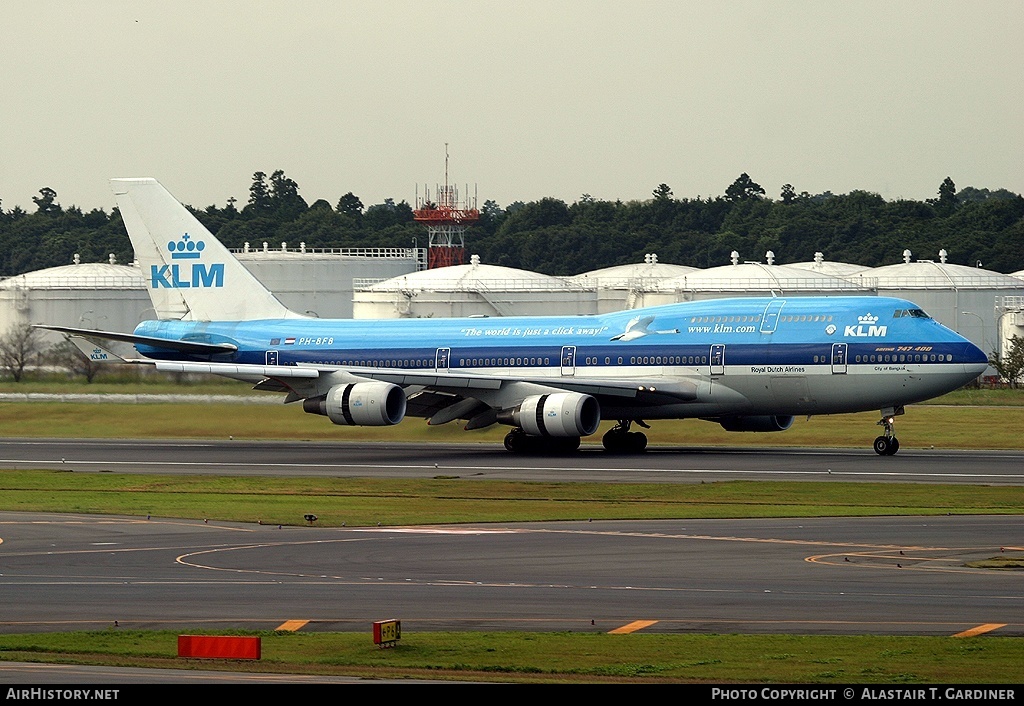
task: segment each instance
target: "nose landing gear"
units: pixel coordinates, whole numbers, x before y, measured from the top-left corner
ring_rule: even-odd
[[[894,432],[894,417],[903,414],[903,406],[894,408],[890,408],[882,410],[882,417],[877,423],[877,425],[883,426],[884,431],[883,435],[879,436],[874,440],[873,447],[877,454],[885,456],[891,456],[897,453],[900,446],[899,441]]]

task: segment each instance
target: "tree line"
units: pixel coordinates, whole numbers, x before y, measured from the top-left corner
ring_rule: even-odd
[[[887,201],[875,192],[856,190],[845,194],[797,192],[790,183],[782,186],[776,199],[744,172],[717,197],[676,198],[668,184],[659,184],[647,200],[607,201],[584,194],[571,204],[556,198],[502,205],[485,200],[478,221],[466,231],[466,254],[479,254],[483,262],[556,275],[569,275],[615,265],[642,262],[646,253],[656,253],[660,261],[704,268],[727,264],[734,250],[742,260],[763,260],[766,251],[774,251],[776,264],[810,261],[818,251],[828,260],[876,266],[900,262],[907,248],[919,259],[936,259],[941,248],[948,252],[948,261],[1008,273],[1024,270],[1024,198],[1005,189],[957,188],[949,176],[939,185],[935,199]],[[279,171],[254,173],[245,206],[232,197],[225,206],[187,207],[229,248],[304,244],[308,248],[423,247],[426,243],[425,227],[415,221],[410,203],[389,198],[367,207],[353,192],[343,194],[334,205],[323,199],[310,204],[300,195],[298,184]],[[75,253],[85,262],[105,261],[112,253],[120,263],[129,263],[134,255],[119,213],[60,206],[56,191],[45,186],[33,200],[34,210],[0,208],[0,277],[71,263]]]

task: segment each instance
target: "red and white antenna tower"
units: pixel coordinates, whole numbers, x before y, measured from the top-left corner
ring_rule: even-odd
[[[445,143],[445,181],[443,187],[439,185],[435,187],[436,201],[431,201],[429,189],[425,186],[422,200],[418,195],[414,220],[425,225],[429,234],[428,269],[464,264],[465,260],[465,250],[464,235],[467,228],[480,219],[476,203],[476,195],[460,203],[457,187],[448,184],[448,144]]]

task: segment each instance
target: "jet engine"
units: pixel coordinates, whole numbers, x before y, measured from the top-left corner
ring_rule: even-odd
[[[395,384],[383,382],[366,382],[333,386],[325,396],[304,399],[303,404],[304,412],[325,415],[334,423],[339,425],[386,426],[398,424],[405,416],[407,399],[402,389]]]
[[[784,431],[790,428],[794,420],[794,416],[774,415],[765,415],[763,416],[741,416],[723,417],[715,419],[727,431],[771,432]]]
[[[535,436],[570,437],[588,436],[596,432],[601,421],[599,404],[595,398],[589,395],[572,392],[565,392],[526,397],[516,408],[500,411],[497,416],[499,422],[518,427],[528,434]]]

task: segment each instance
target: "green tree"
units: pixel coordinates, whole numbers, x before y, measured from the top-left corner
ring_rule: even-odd
[[[666,184],[662,182],[653,192],[653,196],[656,201],[664,201],[671,200],[673,196],[673,193],[670,187]]]
[[[726,189],[725,196],[726,200],[733,202],[756,200],[763,198],[765,194],[765,189],[751,179],[747,173],[743,173]]]
[[[939,187],[938,194],[938,199],[929,200],[929,203],[933,204],[940,215],[947,216],[953,213],[956,209],[958,202],[957,194],[955,185],[951,178],[947,176]]]
[[[37,207],[37,213],[52,215],[57,214],[61,212],[61,207],[56,201],[57,192],[49,187],[45,187],[39,190],[40,196],[31,198]]]
[[[308,205],[298,193],[299,189],[297,184],[294,180],[287,178],[282,170],[277,170],[271,175],[269,192],[270,204],[276,218],[280,220],[292,220],[298,217],[308,209]]]
[[[784,204],[791,204],[797,199],[797,195],[793,186],[787,183],[783,185],[780,196]]]
[[[999,375],[1001,379],[1009,383],[1011,387],[1016,388],[1018,382],[1024,373],[1024,338],[1018,335],[1013,335],[1001,358],[995,354],[991,355],[989,362]]]
[[[258,171],[253,174],[252,182],[249,190],[250,194],[248,204],[242,212],[247,212],[252,216],[256,216],[268,213],[271,210],[272,204],[270,189],[266,181],[266,175],[263,171]]]
[[[360,199],[350,191],[345,194],[340,198],[336,208],[338,213],[350,216],[357,219],[361,217],[364,206]]]

